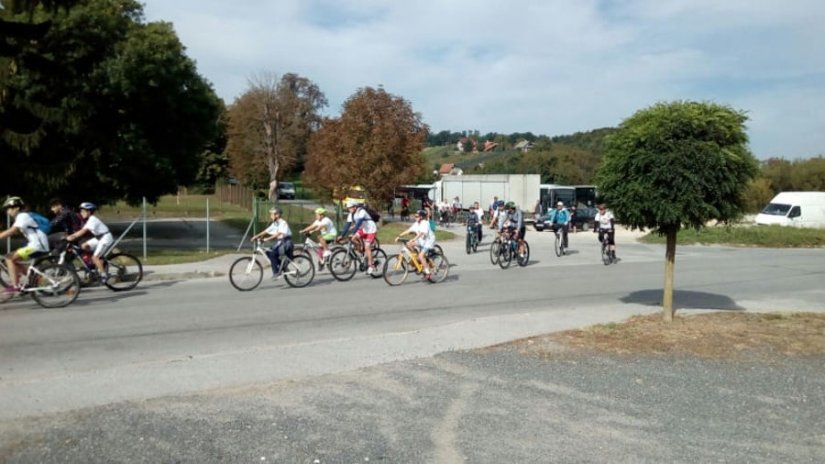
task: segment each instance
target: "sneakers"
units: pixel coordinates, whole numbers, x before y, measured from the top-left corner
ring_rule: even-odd
[[[272,275],[271,279],[272,281],[276,281],[280,279],[281,274],[279,273]]]
[[[371,266],[369,266],[366,272],[366,273],[371,275],[374,274],[375,270],[375,267]]]

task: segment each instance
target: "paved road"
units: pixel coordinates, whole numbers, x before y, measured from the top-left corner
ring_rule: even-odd
[[[135,403],[119,406],[113,403],[211,391],[185,401],[181,414],[194,414],[196,423],[208,416],[209,400],[228,401],[230,395],[254,403],[256,395],[282,394],[293,399],[280,416],[273,410],[255,419],[255,407],[227,407],[228,420],[249,420],[254,428],[269,422],[290,428],[285,435],[316,433],[300,440],[301,446],[327,450],[318,455],[348,457],[335,462],[352,462],[363,449],[366,457],[387,454],[392,462],[457,462],[477,440],[460,432],[466,418],[476,417],[478,429],[495,414],[476,409],[484,405],[478,389],[489,386],[480,380],[502,366],[479,367],[464,358],[452,368],[450,355],[398,365],[382,363],[427,357],[447,351],[487,346],[507,340],[599,322],[619,320],[636,313],[657,311],[661,293],[663,248],[659,246],[621,243],[619,265],[602,266],[594,237],[588,233],[571,237],[572,254],[559,259],[552,254],[550,234],[532,234],[533,262],[529,267],[504,270],[491,267],[487,254],[465,255],[460,243],[444,244],[453,264],[449,281],[437,286],[414,281],[396,289],[362,275],[342,284],[321,273],[309,289],[289,289],[282,283],[269,283],[250,293],[235,292],[224,278],[149,282],[131,293],[115,294],[102,289],[85,293],[76,305],[62,310],[43,310],[24,300],[5,305],[0,312],[0,420],[11,438],[26,434],[12,425],[23,418],[100,406],[95,411],[114,423],[125,420],[160,420],[158,411],[135,410]],[[825,310],[823,250],[769,250],[717,247],[682,247],[677,255],[676,306],[686,309]],[[344,421],[356,402],[366,404],[388,389],[396,397],[416,400],[458,398],[460,403],[437,401],[442,408],[426,412],[446,421],[411,433],[431,436],[434,449],[422,449],[420,460],[398,434],[403,433],[373,414],[354,422],[365,426],[373,419],[386,436],[347,452]],[[575,393],[576,383],[524,379],[514,387],[569,392],[570,405],[594,402]],[[71,424],[80,420],[90,437],[95,436],[95,422],[72,415],[53,416],[57,429],[70,434]],[[328,411],[331,430],[343,441],[318,444],[318,413]],[[797,393],[822,403],[822,377],[813,383],[800,385]],[[658,381],[673,377],[673,388],[678,388],[681,373],[644,366]],[[337,382],[349,382],[366,366],[378,366],[353,390]],[[639,440],[632,417],[623,416],[626,441]],[[821,371],[821,364],[793,367],[795,377]],[[300,383],[275,384],[276,393],[245,386],[292,380]],[[669,447],[637,460],[665,460],[672,451]],[[429,394],[422,384],[430,371],[440,379]],[[793,451],[790,457],[817,457],[817,447]],[[156,442],[152,461],[173,461]],[[192,425],[178,416],[175,430],[185,435]],[[180,401],[158,400],[147,407],[172,408]],[[310,418],[299,413],[308,402],[315,408]],[[516,455],[516,461],[548,462],[542,459]],[[744,385],[754,378],[745,368],[740,379]],[[369,448],[378,443],[396,443],[382,451]],[[772,413],[795,416],[778,404]],[[284,459],[288,462],[313,462],[308,451],[306,459]],[[622,400],[636,412],[635,397]],[[416,379],[396,378],[409,369]],[[277,449],[294,458],[307,450],[302,448],[292,453]],[[608,369],[597,362],[590,375]],[[441,435],[456,438],[437,446]],[[575,461],[593,460],[597,455],[584,455]],[[298,387],[306,382],[312,389],[302,393]],[[521,375],[518,371],[500,374],[507,378]],[[41,455],[25,462],[52,460]],[[227,456],[252,456],[226,450]],[[383,420],[392,422],[403,408]],[[474,382],[457,381],[466,373]],[[349,405],[338,412],[335,402]],[[724,375],[725,367],[708,375]],[[453,387],[443,376],[456,378]],[[603,423],[602,434],[613,430]],[[657,433],[673,432],[668,425]],[[200,460],[184,454],[184,461]],[[680,419],[656,417],[655,421]]]

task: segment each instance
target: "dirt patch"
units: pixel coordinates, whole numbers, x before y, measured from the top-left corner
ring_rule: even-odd
[[[708,359],[780,358],[796,356],[813,356],[825,354],[825,314],[813,313],[711,313],[675,317],[672,323],[663,323],[660,314],[634,317],[623,323],[601,324],[579,330],[572,330],[519,340],[500,346],[517,349],[524,353],[544,357],[559,357],[587,352],[615,355],[690,355]]]

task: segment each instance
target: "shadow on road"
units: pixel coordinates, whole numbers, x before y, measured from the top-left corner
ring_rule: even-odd
[[[724,295],[702,292],[682,290],[674,290],[673,295],[673,304],[675,309],[705,309],[728,310],[742,310],[746,309],[737,304],[730,298]],[[641,304],[651,306],[662,306],[663,289],[648,289],[631,293],[619,300],[625,303]]]

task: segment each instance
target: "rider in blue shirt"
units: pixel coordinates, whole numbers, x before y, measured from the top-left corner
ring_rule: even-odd
[[[569,211],[564,206],[564,202],[559,201],[555,210],[550,211],[550,222],[555,233],[558,229],[562,229],[562,236],[565,249],[568,247],[568,232],[570,220],[571,219]]]

